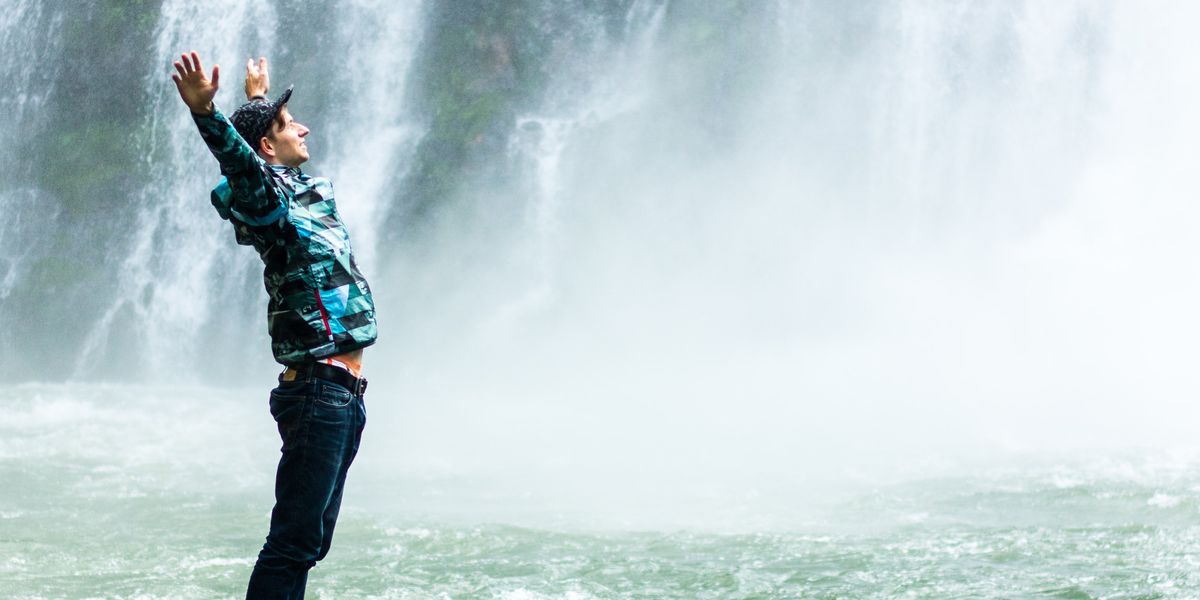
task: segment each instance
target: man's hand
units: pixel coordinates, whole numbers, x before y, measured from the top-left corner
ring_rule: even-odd
[[[247,60],[246,69],[245,89],[247,100],[251,100],[257,96],[266,96],[269,90],[269,84],[268,63],[266,57],[260,57],[256,66],[252,58]]]
[[[205,76],[198,53],[194,51],[190,55],[186,54],[181,55],[181,61],[175,61],[174,66],[177,72],[171,76],[176,85],[182,99],[192,112],[198,114],[211,115],[214,110],[213,100],[219,87],[219,66],[214,64],[211,80]]]

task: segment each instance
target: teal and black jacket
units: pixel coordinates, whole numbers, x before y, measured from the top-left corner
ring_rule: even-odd
[[[328,179],[305,175],[300,169],[265,163],[245,142],[219,108],[211,115],[192,115],[203,139],[219,163],[223,177],[211,194],[211,200],[219,215],[233,224],[237,243],[255,247],[264,262],[264,283],[269,296],[268,328],[276,361],[285,365],[296,365],[365,347],[375,343],[377,332],[374,305],[368,283],[354,261],[348,234],[336,208],[332,185]]]

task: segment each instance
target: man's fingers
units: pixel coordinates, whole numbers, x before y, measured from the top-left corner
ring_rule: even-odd
[[[183,65],[178,61],[174,62],[174,66],[178,74],[181,78],[186,76],[187,74]]]
[[[254,74],[254,67],[253,60],[252,58],[248,58],[246,65],[246,69],[248,74]]]
[[[201,62],[200,57],[196,51],[192,51],[191,54],[193,65],[194,70],[199,71],[202,75],[204,71]]]
[[[265,74],[268,68],[268,60],[264,57],[260,57],[259,62],[259,68],[261,72]]]
[[[184,73],[185,75],[192,70],[193,70],[190,63],[190,57],[186,54],[181,54],[181,62],[184,69]]]
[[[180,86],[182,82],[182,78],[177,74],[172,73],[174,74],[171,74],[171,78],[176,85]]]
[[[215,88],[219,87],[219,65],[214,65],[212,73],[211,82],[213,87]]]

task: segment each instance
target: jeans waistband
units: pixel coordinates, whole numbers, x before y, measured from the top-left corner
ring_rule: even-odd
[[[350,390],[352,394],[359,396],[365,393],[367,386],[367,379],[362,377],[356,377],[344,369],[327,364],[314,362],[296,366],[289,366],[289,369],[296,371],[296,378],[307,380],[315,377],[338,384]],[[280,374],[280,381],[283,381],[283,374]]]

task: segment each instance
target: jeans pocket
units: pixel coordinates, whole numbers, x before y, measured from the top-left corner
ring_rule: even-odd
[[[316,392],[316,402],[323,405],[339,408],[347,407],[351,405],[354,397],[349,389],[336,383],[325,381],[321,381]]]

